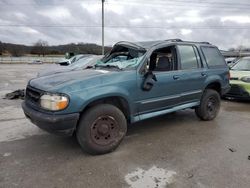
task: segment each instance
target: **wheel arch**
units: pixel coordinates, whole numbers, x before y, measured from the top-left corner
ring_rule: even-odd
[[[98,98],[91,100],[85,105],[80,113],[81,116],[89,109],[94,106],[101,104],[110,104],[115,106],[120,109],[123,113],[128,122],[132,121],[131,120],[130,116],[131,114],[131,108],[130,108],[128,100],[125,97],[117,95],[112,95],[114,96],[107,96],[100,98]]]
[[[219,80],[214,80],[216,81],[213,81],[207,84],[204,90],[205,91],[207,89],[212,89],[218,92],[220,95],[221,97],[221,93],[222,89],[221,86],[222,86]]]

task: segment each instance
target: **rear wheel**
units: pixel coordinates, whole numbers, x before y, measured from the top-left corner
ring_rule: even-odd
[[[218,92],[212,89],[206,89],[202,97],[200,104],[195,110],[196,114],[201,120],[208,121],[212,120],[218,115],[220,107],[220,96]]]
[[[126,119],[124,115],[121,110],[114,106],[109,104],[101,104],[95,106],[91,108],[84,114],[80,120],[77,131],[76,135],[79,143],[83,149],[87,152],[91,154],[102,154],[110,152],[117,148],[123,139],[126,134],[127,130],[127,124]]]

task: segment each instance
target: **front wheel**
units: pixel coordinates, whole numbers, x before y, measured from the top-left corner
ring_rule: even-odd
[[[87,152],[91,154],[102,154],[110,152],[116,149],[125,136],[127,131],[127,122],[125,117],[121,110],[114,106],[109,104],[102,104],[89,108],[80,120],[76,134],[79,143],[82,148]]]
[[[220,96],[218,92],[212,89],[206,89],[202,97],[200,104],[195,110],[196,114],[201,120],[208,121],[212,120],[218,115],[220,108]]]

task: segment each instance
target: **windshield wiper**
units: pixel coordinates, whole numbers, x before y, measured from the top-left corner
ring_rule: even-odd
[[[107,64],[108,65],[103,64],[105,65],[99,65],[101,64],[97,65],[99,64],[95,65],[95,67],[103,67],[107,68],[105,67],[110,68],[116,68],[120,70],[124,70],[121,68],[117,65],[113,65]]]
[[[84,69],[91,69],[95,67],[91,65],[89,65]]]

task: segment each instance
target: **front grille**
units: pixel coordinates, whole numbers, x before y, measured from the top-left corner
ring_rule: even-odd
[[[241,88],[240,87],[236,85],[232,85],[229,93],[234,94],[240,94],[241,92]]]
[[[228,94],[237,95],[243,95],[245,91],[243,88],[237,85],[231,85],[231,88],[229,92],[228,93]]]
[[[27,86],[26,91],[26,96],[25,94],[26,101],[31,102],[36,104],[37,103],[38,103],[40,98],[42,94],[42,91],[39,90],[31,87],[29,86]]]

